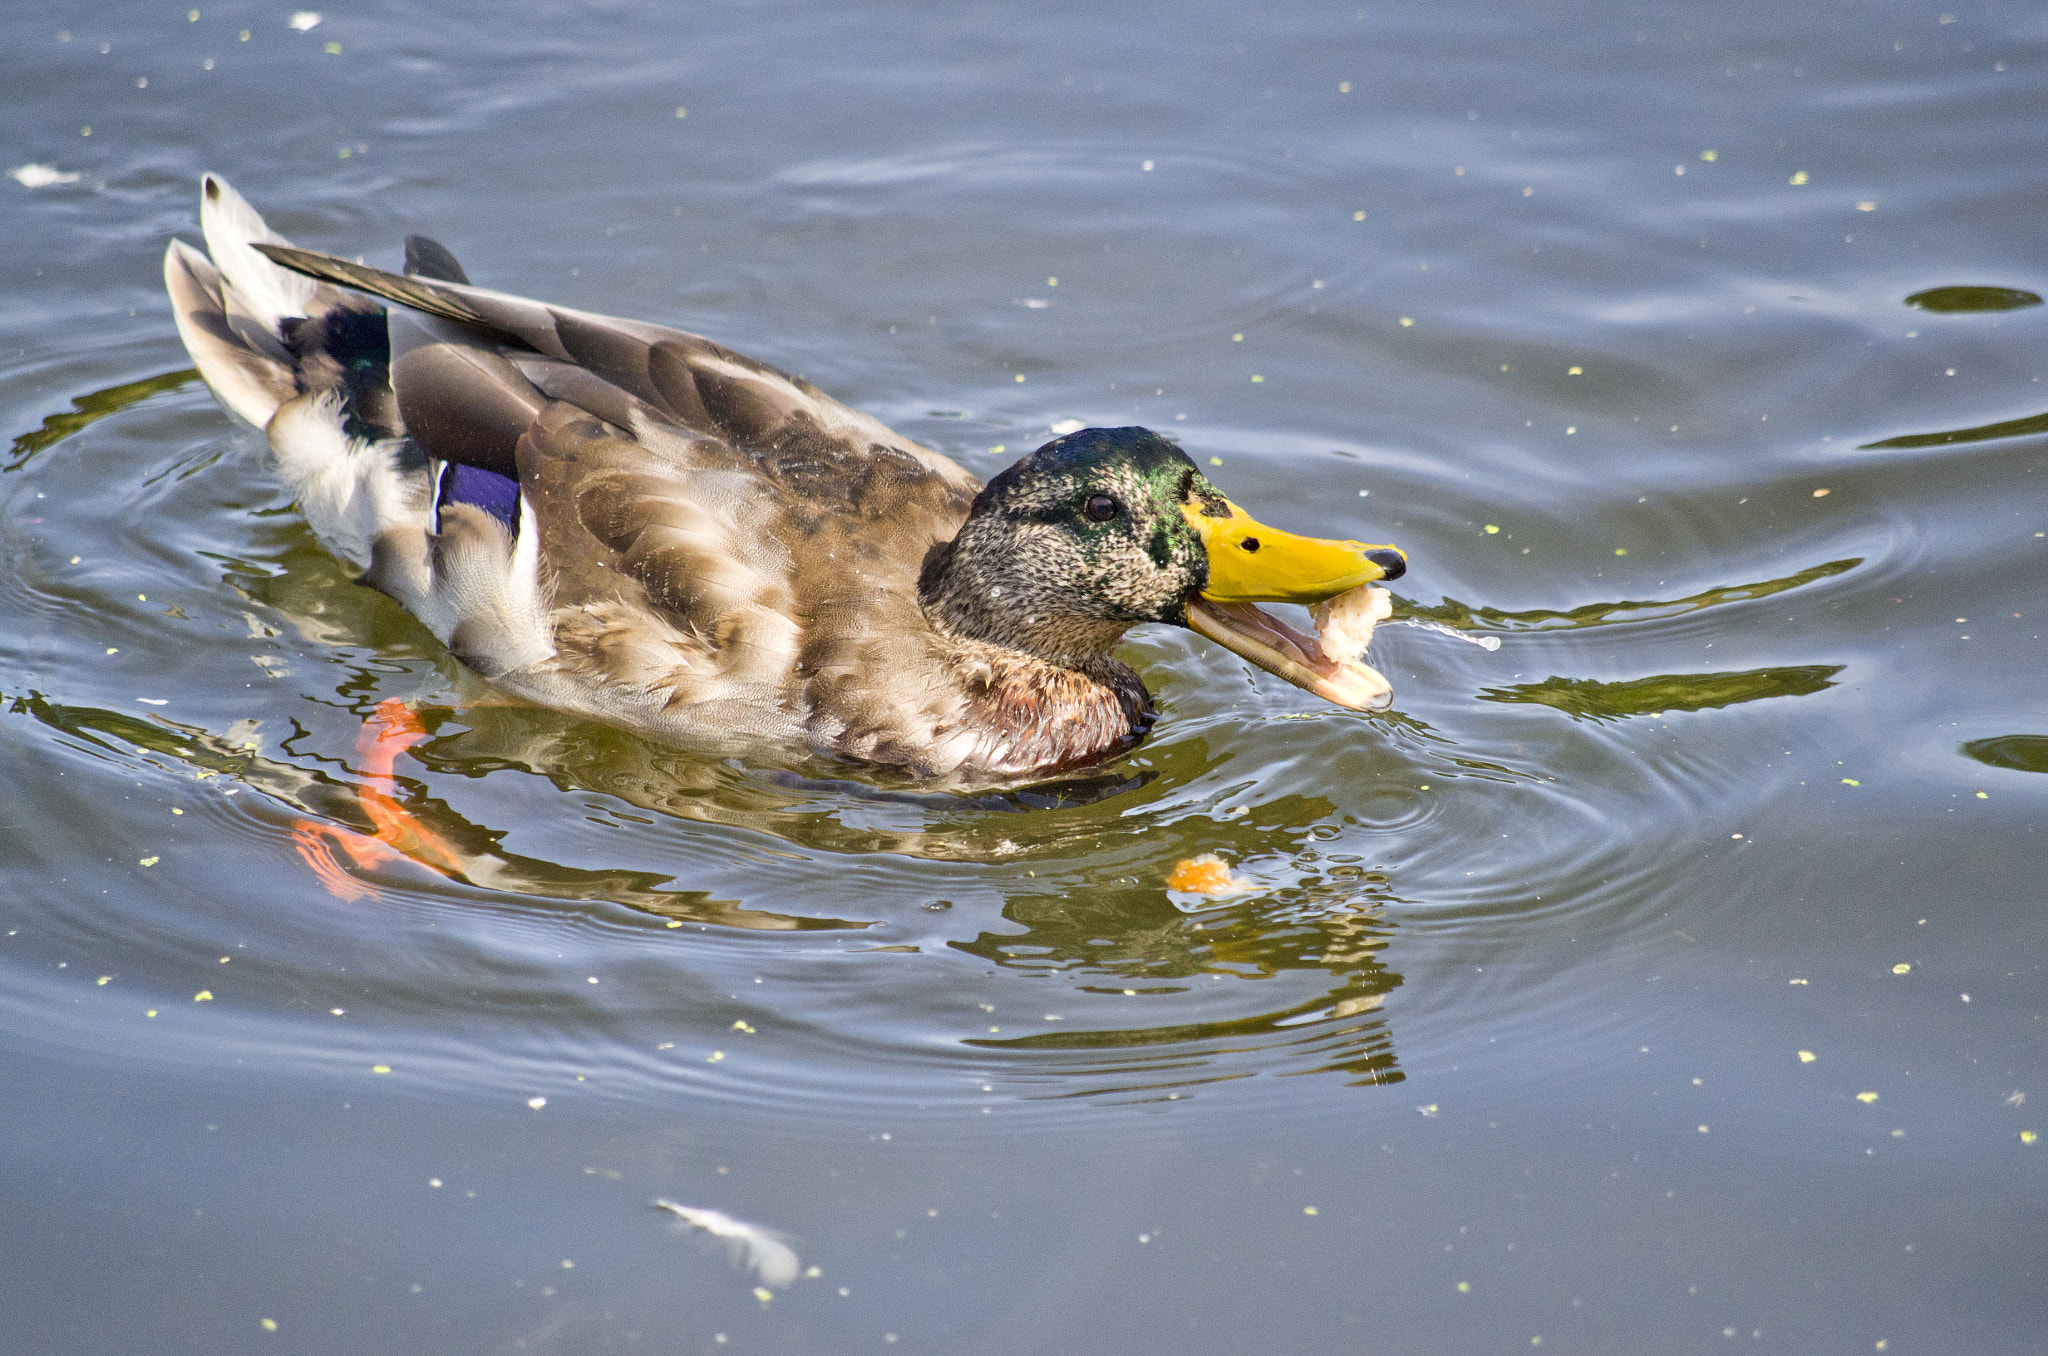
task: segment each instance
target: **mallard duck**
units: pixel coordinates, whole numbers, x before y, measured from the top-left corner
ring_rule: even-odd
[[[474,286],[446,247],[410,236],[402,276],[289,245],[219,176],[204,177],[200,204],[206,255],[174,239],[164,265],[179,332],[200,373],[225,407],[263,429],[315,535],[426,625],[460,661],[507,694],[687,747],[721,752],[775,746],[956,782],[1015,781],[1078,767],[1130,748],[1152,721],[1146,688],[1111,652],[1129,627],[1148,622],[1188,627],[1289,681],[1340,705],[1385,705],[1307,637],[1257,609],[1256,601],[1316,602],[1406,569],[1398,549],[1293,536],[1262,526],[1229,501],[1175,445],[1144,427],[1089,428],[1055,438],[982,485],[962,468],[796,378],[689,332],[567,309]]]

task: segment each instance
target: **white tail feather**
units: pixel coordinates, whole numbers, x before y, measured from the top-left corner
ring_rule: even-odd
[[[303,317],[318,285],[316,281],[278,266],[252,248],[251,241],[287,245],[291,242],[269,229],[259,214],[222,178],[208,173],[202,180],[201,225],[210,256],[234,295],[231,314],[237,310],[267,329],[274,340],[279,320],[288,317]]]
[[[224,405],[259,428],[267,424],[283,401],[293,395],[296,385],[288,366],[241,343],[228,326],[222,277],[205,255],[174,239],[165,252],[165,278],[179,334],[203,377]]]

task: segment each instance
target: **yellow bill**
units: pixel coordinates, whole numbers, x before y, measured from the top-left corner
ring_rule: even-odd
[[[1182,505],[1184,515],[1200,537],[1209,557],[1209,582],[1200,595],[1209,601],[1225,603],[1268,601],[1315,603],[1373,581],[1399,577],[1405,570],[1405,555],[1396,548],[1298,536],[1265,526],[1225,499],[1228,516],[1210,516],[1200,499]]]
[[[1186,607],[1190,628],[1262,668],[1337,705],[1360,710],[1381,710],[1392,703],[1391,686],[1383,676],[1360,662],[1333,658],[1313,638],[1252,605],[1259,600],[1314,604],[1382,579],[1397,578],[1406,571],[1406,556],[1395,547],[1302,537],[1268,528],[1223,499],[1228,516],[1212,515],[1200,499],[1183,505],[1184,515],[1203,541],[1209,560],[1209,583]]]

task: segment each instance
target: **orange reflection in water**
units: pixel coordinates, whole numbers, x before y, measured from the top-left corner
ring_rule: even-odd
[[[358,868],[370,869],[402,858],[451,877],[461,875],[464,858],[455,848],[421,821],[396,798],[393,768],[398,754],[429,737],[414,711],[396,698],[383,700],[366,721],[357,742],[364,780],[358,791],[359,801],[375,828],[374,836],[311,820],[297,820],[292,828],[295,847],[326,891],[348,903],[376,896],[378,889],[350,874],[335,854],[336,847]]]

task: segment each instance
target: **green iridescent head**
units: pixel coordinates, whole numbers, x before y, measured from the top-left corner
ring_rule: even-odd
[[[957,538],[928,562],[920,585],[927,609],[945,630],[1077,666],[1101,659],[1129,626],[1150,621],[1193,627],[1209,635],[1222,606],[1262,601],[1314,602],[1403,571],[1406,559],[1395,549],[1305,538],[1264,527],[1237,508],[1171,443],[1145,427],[1085,429],[1051,441],[992,478],[977,497]],[[1237,652],[1264,664],[1262,657],[1232,643]]]

